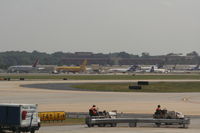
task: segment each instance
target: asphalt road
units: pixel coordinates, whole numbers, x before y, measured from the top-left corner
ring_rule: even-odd
[[[138,127],[127,127],[126,125],[122,126],[114,127],[99,127],[89,128],[85,125],[81,125],[65,126],[59,126],[43,127],[37,132],[42,133],[199,133],[200,129],[199,122],[200,124],[200,119],[198,118],[195,118],[191,119],[191,124],[188,129],[180,128],[176,127],[178,126],[163,126],[158,128],[153,124],[148,124],[138,125]]]

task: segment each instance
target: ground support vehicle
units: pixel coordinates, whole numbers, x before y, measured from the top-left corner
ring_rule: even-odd
[[[167,125],[172,125],[175,123],[171,122],[170,121],[172,119],[174,119],[178,121],[188,120],[190,118],[186,118],[181,112],[171,111],[169,111],[165,109],[161,110],[158,110],[154,113],[153,118],[156,119],[168,119],[169,121],[169,122],[164,123]],[[158,126],[159,126],[162,124],[160,123],[154,123]]]
[[[96,125],[99,127],[104,127],[108,125],[112,127],[116,127],[117,125],[118,124],[112,121],[116,119],[117,118],[107,118],[99,116],[91,116],[93,117],[90,116],[88,117],[86,117],[85,122],[86,123],[88,127],[94,127]]]
[[[110,124],[111,126],[111,124],[115,126],[117,126],[118,123],[128,123],[130,127],[136,127],[137,125],[137,123],[155,123],[158,127],[162,124],[170,123],[174,125],[179,125],[184,128],[187,128],[190,123],[190,119],[189,118],[177,119],[162,119],[146,118],[104,118],[92,117],[88,117],[85,119],[85,123],[89,126],[87,127],[92,127],[96,125],[106,126],[106,124]]]
[[[95,115],[93,115],[90,113],[89,112],[90,116],[86,117],[85,121],[89,128],[90,127],[94,127],[92,126],[96,125],[100,127],[104,127],[108,125],[110,125],[112,127],[116,127],[116,123],[109,122],[99,123],[91,123],[91,120],[94,119],[112,119],[110,118],[115,119],[117,116],[117,112],[115,111],[108,112],[106,111],[100,111]]]
[[[25,132],[29,132],[33,133],[36,131],[34,130],[39,130],[40,126],[40,120],[38,116],[37,108],[37,104],[12,104],[8,103],[10,104],[0,104],[0,132],[8,130],[9,131],[11,131],[15,133]]]

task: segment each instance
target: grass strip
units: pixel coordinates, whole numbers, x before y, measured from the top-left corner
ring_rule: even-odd
[[[120,92],[163,92],[161,93],[170,92],[200,92],[200,82],[160,82],[156,83],[151,83],[148,85],[143,85],[141,90],[139,90],[129,89],[129,85],[138,85],[135,83],[136,84],[128,83],[119,83],[113,84],[115,83],[109,84],[110,83],[102,84],[104,83],[98,84],[100,83],[94,84],[96,83],[88,84],[84,84],[72,85],[71,87],[85,90],[94,91],[103,91]]]

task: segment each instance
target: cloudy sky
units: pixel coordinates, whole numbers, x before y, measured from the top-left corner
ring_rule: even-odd
[[[34,50],[51,53],[56,51],[71,52],[82,51],[101,52],[105,53],[114,52],[125,51],[129,53],[139,54],[142,52],[148,52],[153,55],[171,53],[169,52],[180,53],[187,53],[195,50],[200,54],[200,0],[0,0],[0,52],[4,51],[17,50],[21,51],[24,50],[29,52]]]

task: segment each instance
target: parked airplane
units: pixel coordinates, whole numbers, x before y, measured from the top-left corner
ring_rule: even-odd
[[[128,68],[112,68],[108,70],[108,72],[117,73],[123,73],[132,72],[137,71],[135,70],[139,67],[136,65],[134,65]]]
[[[142,67],[139,68],[140,72],[149,72],[154,73],[152,72],[157,73],[166,73],[167,71],[167,70],[163,68],[159,68],[155,65],[152,66]]]
[[[189,69],[189,70],[193,71],[198,70],[200,70],[199,65],[200,67],[200,64],[197,64],[196,66]]]
[[[37,67],[38,63],[39,63],[39,59],[36,59],[36,60],[31,67],[31,65],[23,65],[11,66],[9,67],[7,72],[10,73],[24,73],[37,72],[37,71],[42,69],[44,68]]]
[[[87,60],[84,60],[82,64],[79,66],[58,66],[56,67],[54,72],[52,73],[66,72],[70,72],[74,73],[79,72],[85,72],[86,70]]]
[[[167,73],[167,70],[163,68],[159,68],[155,66],[152,66],[151,70],[150,71],[150,72],[161,73]]]
[[[176,64],[169,70],[172,72],[180,72],[178,73],[183,72],[199,71],[200,69],[200,64],[194,65],[176,65]]]
[[[139,66],[140,73],[141,72],[152,72],[152,66]]]

